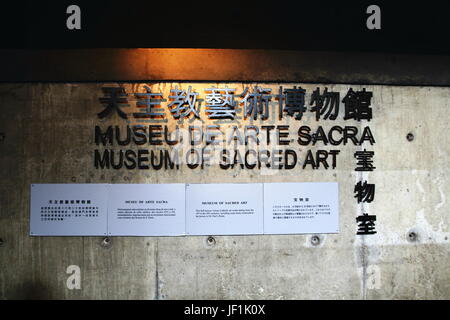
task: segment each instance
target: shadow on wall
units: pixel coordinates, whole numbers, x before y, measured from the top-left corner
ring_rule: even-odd
[[[52,299],[56,298],[52,296],[51,290],[40,281],[28,281],[23,283],[10,293],[7,297],[7,299],[16,300],[42,300]]]

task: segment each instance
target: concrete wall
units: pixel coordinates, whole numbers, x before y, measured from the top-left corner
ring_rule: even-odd
[[[450,86],[450,55],[415,55],[360,52],[334,52],[312,51],[273,50],[215,49],[115,49],[26,50],[1,50],[0,82],[73,82],[170,81],[234,81],[339,83]]]
[[[343,121],[342,105],[338,121],[316,121],[310,111],[302,122],[310,127],[340,125],[370,126],[377,144],[337,146],[341,150],[336,170],[295,169],[273,172],[239,169],[225,170],[215,167],[193,170],[183,167],[178,170],[96,170],[93,165],[94,125],[124,124],[116,115],[101,122],[95,114],[103,109],[98,102],[103,84],[63,83],[57,84],[0,84],[0,123],[0,298],[115,299],[417,299],[450,299],[449,211],[448,200],[450,196],[449,178],[448,112],[450,105],[450,91],[448,87],[351,86],[356,90],[363,87],[373,92],[373,120],[369,122]],[[110,246],[102,246],[102,237],[29,237],[29,204],[31,183],[175,183],[279,182],[338,181],[340,194],[340,234],[320,235],[320,245],[312,245],[310,235],[215,236],[215,244],[208,244],[205,237],[113,237]],[[354,152],[363,147],[375,151],[375,171],[364,174],[368,181],[376,184],[376,197],[373,203],[364,205],[365,212],[377,215],[377,235],[357,236],[355,219],[362,209],[353,197],[353,188],[361,176],[355,172]],[[80,265],[82,281],[80,290],[69,290],[66,286],[66,268],[70,265]],[[186,87],[186,83],[155,83],[152,87],[166,92],[175,85]],[[320,85],[344,94],[350,85]],[[314,84],[295,83],[282,86],[301,85],[309,94],[318,86]],[[122,84],[128,90],[142,90],[142,84]],[[287,119],[294,136],[299,122]],[[192,86],[199,92],[208,84],[198,83]],[[243,85],[228,83],[228,87],[243,89]],[[263,84],[278,91],[278,83]],[[408,237],[411,230],[418,236],[415,240]],[[406,139],[408,132],[414,135],[413,142]],[[176,122],[169,120],[168,125],[173,127]]]

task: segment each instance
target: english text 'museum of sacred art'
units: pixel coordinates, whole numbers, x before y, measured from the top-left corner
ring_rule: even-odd
[[[309,166],[314,169],[323,168],[336,168],[337,158],[340,150],[334,149],[329,150],[317,149],[318,146],[361,145],[366,141],[372,145],[376,142],[369,127],[343,126],[336,125],[325,129],[320,125],[316,130],[306,125],[301,125],[294,134],[290,132],[290,125],[219,125],[190,125],[185,128],[156,124],[135,125],[95,127],[95,143],[99,148],[94,150],[94,166],[98,169],[179,169],[180,164],[185,164],[192,169],[217,164],[223,169],[238,167],[250,169],[258,168],[291,169],[300,164],[303,169]],[[237,105],[243,104],[243,119],[266,121],[270,117],[269,107],[272,97],[278,102],[278,121],[282,120],[284,115],[296,120],[296,128],[306,111],[305,100],[305,90],[300,87],[291,89],[279,90],[279,95],[271,95],[271,89],[266,89],[256,86],[252,94],[247,88],[241,96],[241,101],[235,101],[234,89],[226,89],[213,88],[207,89],[205,111],[208,119],[228,119],[232,121],[236,119]],[[190,117],[200,120],[197,95],[189,86],[189,90],[172,89],[168,105],[174,119],[183,120]],[[371,101],[372,93],[365,90],[355,92],[350,88],[342,101],[345,108],[344,120],[371,120],[372,116]],[[145,86],[147,93],[136,93],[138,112],[130,113],[139,122],[151,122],[165,117],[161,104],[164,100],[161,93],[151,93],[150,88]],[[339,92],[323,91],[318,88],[312,93],[310,104],[317,120],[322,119],[336,120],[339,113]],[[121,110],[121,106],[129,102],[123,87],[108,87],[103,89],[106,96],[99,100],[107,107],[97,115],[101,119],[112,113],[116,113],[123,119],[129,119],[127,114]],[[314,147],[315,151],[298,148],[306,146]],[[134,144],[138,149],[123,149]],[[151,146],[148,150],[145,146]]]
[[[303,154],[296,146],[336,146],[349,144],[357,146],[366,142],[372,145],[376,142],[369,126],[364,127],[361,132],[356,126],[334,126],[327,130],[320,126],[314,130],[307,126],[301,126],[294,136],[290,134],[288,125],[276,126],[245,126],[241,128],[233,126],[221,131],[220,125],[202,127],[198,126],[190,126],[185,130],[177,127],[170,132],[167,126],[158,125],[121,127],[117,126],[109,126],[103,131],[99,126],[95,126],[95,142],[97,146],[107,147],[102,149],[95,149],[94,158],[94,164],[97,169],[163,169],[178,169],[183,162],[191,169],[217,162],[222,170],[237,167],[251,169],[263,167],[277,169],[293,169],[298,163],[302,156],[304,160],[300,161],[303,170],[310,165],[312,169],[325,168],[336,168],[338,155],[341,150],[334,149],[328,150],[318,149],[314,151],[308,150]],[[137,150],[120,148],[129,145],[141,146]],[[152,146],[152,149],[141,148],[144,146]],[[115,146],[121,149],[107,148]]]

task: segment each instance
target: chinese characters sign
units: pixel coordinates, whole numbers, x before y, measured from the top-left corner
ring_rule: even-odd
[[[354,158],[353,170],[360,175],[354,189],[354,195],[361,212],[356,219],[358,235],[370,235],[376,233],[375,227],[376,215],[367,213],[365,205],[375,200],[375,185],[363,178],[362,174],[376,170],[375,153],[371,148],[377,141],[369,125],[374,119],[374,93],[363,86],[280,84],[229,84],[160,83],[131,86],[103,86],[99,92],[97,117],[98,122],[94,130],[95,146],[93,163],[96,169],[101,170],[203,170],[214,167],[222,170],[257,170],[261,174],[279,174],[293,170],[337,170],[340,166],[342,154],[347,148]],[[297,206],[306,206],[303,210],[315,210],[306,200],[299,197]]]
[[[128,92],[122,87],[102,87],[103,96],[99,98],[99,102],[104,105],[104,109],[97,116],[102,119],[116,112],[123,120],[128,118],[153,120],[162,119],[166,117],[163,111],[163,103],[170,112],[173,119],[181,119],[193,117],[200,119],[204,117],[208,119],[227,119],[234,120],[240,117],[245,119],[249,118],[265,120],[269,119],[270,113],[270,102],[276,101],[278,116],[281,120],[285,115],[300,121],[306,112],[313,112],[317,121],[321,119],[337,120],[341,103],[344,109],[343,120],[365,120],[370,121],[372,117],[372,110],[371,106],[372,94],[364,89],[355,91],[350,87],[341,101],[339,92],[329,91],[327,87],[322,89],[319,87],[311,93],[309,103],[306,99],[306,90],[299,86],[294,86],[290,88],[284,88],[280,86],[277,94],[270,88],[266,88],[259,86],[247,87],[239,94],[237,88],[220,87],[212,87],[203,89],[202,96],[189,85],[185,90],[176,86],[170,90],[170,94],[165,99],[163,92],[157,92],[148,86],[144,85],[145,92]],[[128,114],[122,109],[129,106],[132,100],[141,111]],[[204,112],[200,114],[201,103],[204,102]]]

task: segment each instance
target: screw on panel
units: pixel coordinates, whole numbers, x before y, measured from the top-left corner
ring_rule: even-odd
[[[7,135],[3,132],[0,132],[0,142],[3,142],[5,140],[6,136]]]
[[[312,245],[316,246],[320,244],[320,237],[316,235],[312,236],[310,240]]]
[[[4,245],[4,241],[1,237],[0,239],[0,246],[3,246]]]
[[[206,241],[207,245],[212,246],[214,246],[216,243],[216,241],[214,237],[210,236],[206,239]]]
[[[110,248],[112,244],[112,239],[109,237],[104,237],[101,242],[101,246],[105,248]]]
[[[418,239],[418,234],[416,232],[412,231],[410,231],[409,233],[408,231],[407,238],[409,242],[416,242]]]
[[[412,133],[408,133],[406,137],[409,142],[410,140],[410,142],[414,140],[414,135]]]

